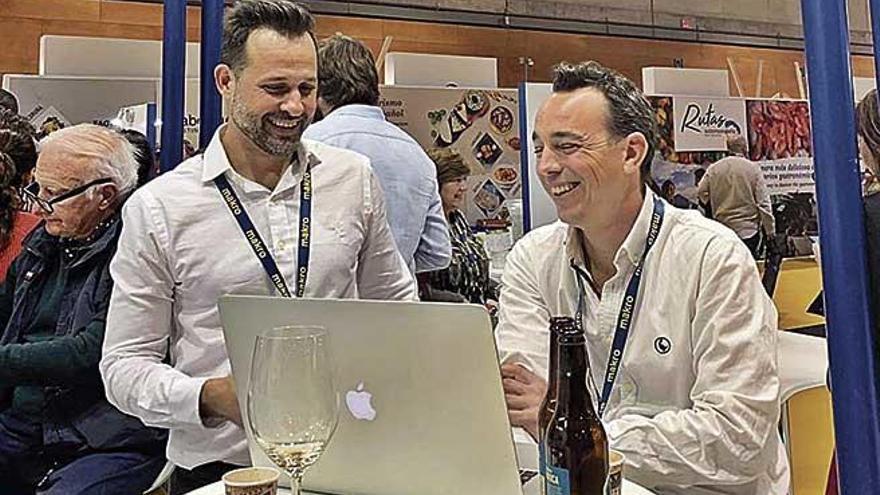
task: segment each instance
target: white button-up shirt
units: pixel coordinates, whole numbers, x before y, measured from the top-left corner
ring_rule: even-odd
[[[646,262],[622,364],[603,419],[612,447],[626,456],[626,476],[661,494],[733,494],[752,495],[787,494],[789,482],[788,462],[777,431],[780,410],[776,351],[777,313],[762,286],[751,254],[730,230],[697,214],[666,205],[663,226]],[[502,284],[497,340],[503,359],[522,363],[547,378],[550,316],[575,316],[579,291],[570,262],[572,258],[583,268],[580,231],[560,222],[534,230],[517,243],[507,259]],[[648,192],[633,228],[613,260],[618,272],[601,288],[601,299],[586,285],[584,323],[593,384],[602,384],[626,286],[643,254],[652,214],[654,194]]]
[[[219,296],[232,293],[278,295],[212,180],[225,173],[292,290],[296,285],[301,167],[289,167],[273,191],[240,176],[231,167],[219,137],[220,129],[202,156],[191,158],[134,193],[123,209],[123,231],[110,270],[115,283],[109,309],[101,369],[109,401],[123,411],[140,418],[148,425],[171,429],[167,457],[176,464],[189,469],[212,461],[249,464],[244,431],[228,421],[215,428],[203,426],[198,409],[201,386],[209,378],[227,376],[230,371],[217,305]],[[415,283],[397,249],[386,220],[383,196],[366,158],[360,154],[304,140],[299,163],[312,159],[312,243],[305,297],[411,300],[416,298]],[[163,361],[170,350],[170,365]]]

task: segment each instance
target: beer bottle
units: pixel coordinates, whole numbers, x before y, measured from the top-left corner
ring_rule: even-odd
[[[559,333],[572,329],[575,323],[573,319],[568,317],[552,317],[550,321],[549,336],[549,362],[547,391],[540,407],[538,417],[538,427],[539,473],[542,477],[546,477],[546,461],[544,445],[544,433],[556,408],[556,388],[552,386],[558,369]],[[542,484],[542,494],[544,489]]]
[[[573,324],[559,334],[558,355],[558,370],[550,386],[556,389],[556,407],[543,435],[546,461],[545,488],[547,495],[603,495],[609,468],[607,436],[594,409],[586,383],[587,363],[584,332]]]

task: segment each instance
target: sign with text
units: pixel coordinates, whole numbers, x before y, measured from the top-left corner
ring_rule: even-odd
[[[727,149],[727,141],[730,137],[744,136],[746,131],[746,109],[744,100],[724,98],[680,97],[674,97],[673,102],[675,151],[723,151]]]

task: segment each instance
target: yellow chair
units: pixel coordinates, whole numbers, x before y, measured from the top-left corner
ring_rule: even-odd
[[[807,310],[823,288],[821,270],[815,256],[787,258],[782,260],[776,282],[773,291],[773,300],[779,314],[779,330],[789,330],[825,324],[825,319],[820,316],[808,313]],[[757,266],[759,272],[763,278],[765,266],[765,261],[758,261]]]
[[[789,330],[824,324],[825,320],[823,317],[807,313],[807,310],[821,290],[822,286],[821,270],[814,256],[809,257],[787,258],[782,261],[773,297],[779,316],[779,328],[783,330]]]
[[[783,428],[791,469],[791,495],[824,495],[828,479],[828,475],[834,447],[833,422],[830,393],[826,387],[820,386],[795,393],[783,406]]]
[[[792,477],[791,491],[792,495],[824,495],[833,446],[832,417],[830,413],[830,396],[825,385],[827,365],[827,344],[825,339],[789,332],[780,332],[778,336],[778,358],[781,387],[780,398],[782,405],[782,427],[783,437],[789,457]]]

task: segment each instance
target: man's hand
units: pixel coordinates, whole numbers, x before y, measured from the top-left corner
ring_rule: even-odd
[[[544,380],[522,366],[518,364],[503,364],[501,370],[506,402],[509,416],[512,426],[523,427],[536,441],[538,437],[538,416],[540,407],[546,394],[547,384]]]
[[[203,423],[207,426],[216,426],[217,420],[229,420],[241,427],[243,423],[235,389],[235,384],[231,375],[221,378],[213,378],[204,382],[201,392],[199,404],[199,410]]]

